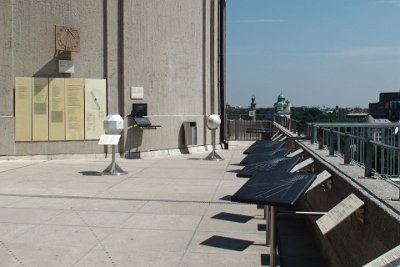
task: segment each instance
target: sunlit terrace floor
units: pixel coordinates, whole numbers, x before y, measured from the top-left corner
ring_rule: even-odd
[[[131,160],[117,159],[117,163],[129,174],[120,176],[95,176],[95,172],[103,170],[110,163],[110,159],[54,160],[28,160],[0,161],[0,266],[203,266],[254,266],[267,265],[269,251],[265,244],[265,232],[261,231],[265,223],[262,216],[263,212],[252,205],[236,204],[226,200],[226,196],[235,193],[247,179],[236,178],[236,170],[242,168],[236,164],[243,158],[242,151],[251,144],[244,142],[230,145],[230,150],[218,151],[226,160],[215,162],[202,160],[208,153]]]

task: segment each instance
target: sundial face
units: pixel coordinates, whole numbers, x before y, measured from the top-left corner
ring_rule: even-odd
[[[232,196],[231,200],[237,202],[260,204],[267,205],[292,207],[295,203],[305,191],[312,183],[316,177],[316,175],[312,173],[290,173],[278,171],[278,172],[270,171],[272,172],[267,172],[252,178],[245,184]]]
[[[237,176],[240,177],[253,177],[253,175],[256,175],[261,172],[278,171],[288,172],[297,164],[300,159],[297,157],[293,157],[291,158],[279,158],[270,160],[262,161],[256,163],[250,164],[246,166],[239,172]]]
[[[79,52],[80,48],[80,33],[79,28],[68,27],[64,26],[56,26],[56,30],[55,34],[56,40],[56,50],[61,51]]]

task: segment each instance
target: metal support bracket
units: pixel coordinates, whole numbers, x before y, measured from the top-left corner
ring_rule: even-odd
[[[326,170],[317,175],[317,177],[311,185],[307,190],[306,193],[319,186],[320,185],[322,185],[323,188],[327,188],[331,190],[332,188],[332,178],[331,180],[332,175],[327,171]]]
[[[366,208],[362,207],[360,208],[357,210],[356,210],[355,214],[354,214],[358,221],[362,223],[363,225],[365,222],[365,209]]]

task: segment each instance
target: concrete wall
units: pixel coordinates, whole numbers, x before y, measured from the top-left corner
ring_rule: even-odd
[[[196,121],[198,129],[198,145],[210,144],[210,133],[205,126],[206,116],[218,110],[218,0],[127,0],[123,1],[107,0],[40,0],[0,0],[0,15],[1,19],[0,36],[0,124],[2,128],[0,135],[0,155],[23,155],[79,153],[102,153],[105,149],[94,141],[52,142],[26,142],[22,143],[14,141],[14,120],[13,95],[14,79],[19,76],[36,77],[107,78],[108,114],[120,114],[124,117],[126,128],[119,148],[121,152],[135,152],[182,147],[182,121]],[[54,25],[80,27],[81,40],[79,53],[55,53]],[[133,103],[147,103],[151,123],[163,126],[155,130],[143,130],[133,125],[129,116]],[[58,73],[58,59],[71,59],[75,66],[75,73],[71,75]],[[130,86],[140,86],[144,88],[144,99],[139,101],[130,100]]]
[[[305,150],[305,158],[311,157],[315,159],[314,172],[319,173],[325,170],[329,171],[332,175],[332,189],[325,189],[317,188],[309,192],[303,199],[301,205],[302,209],[316,211],[328,211],[352,193],[353,193],[364,202],[365,213],[364,222],[362,222],[354,215],[340,224],[325,236],[322,235],[315,222],[315,219],[309,219],[316,237],[320,242],[325,252],[329,257],[333,266],[362,266],[397,246],[400,239],[399,222],[399,212],[379,201],[376,196],[345,175],[329,165],[322,159],[306,146],[296,143]]]

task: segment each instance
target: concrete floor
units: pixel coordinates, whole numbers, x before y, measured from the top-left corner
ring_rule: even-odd
[[[265,232],[261,230],[265,223],[262,218],[263,210],[257,210],[255,205],[236,204],[226,200],[226,196],[235,193],[248,179],[236,178],[236,171],[242,168],[236,165],[243,157],[242,151],[251,143],[237,143],[228,150],[218,151],[226,160],[215,162],[202,160],[208,153],[131,160],[117,159],[117,163],[129,174],[120,176],[95,176],[109,165],[111,159],[53,160],[30,160],[0,161],[0,266],[166,266],[256,266],[267,265],[269,251],[265,244]]]

